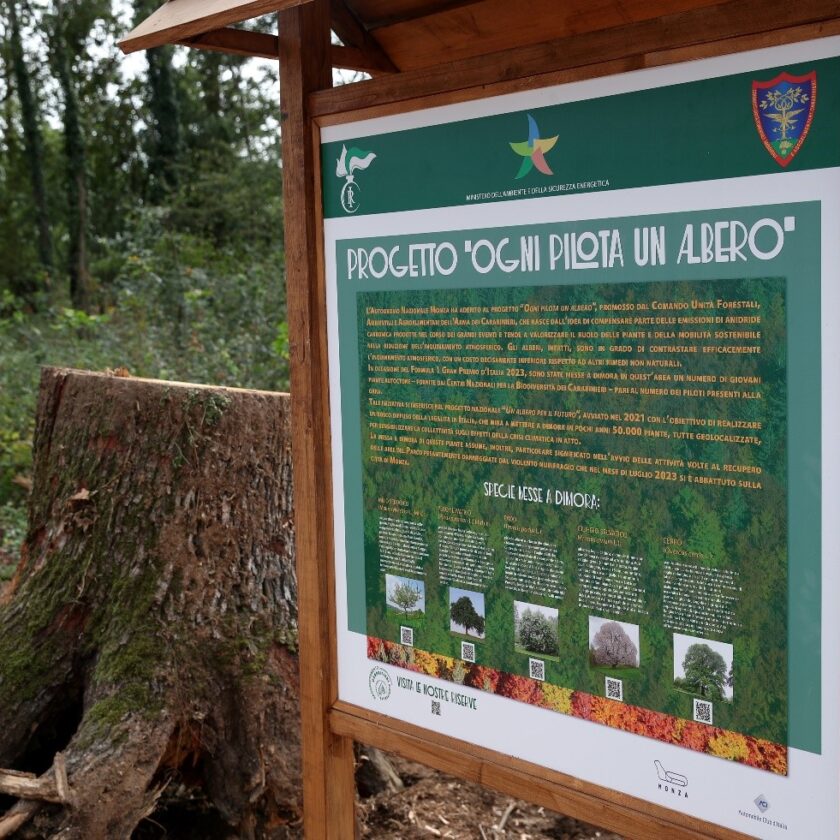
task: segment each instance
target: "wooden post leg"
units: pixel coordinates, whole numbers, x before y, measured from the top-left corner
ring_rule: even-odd
[[[315,127],[308,110],[309,93],[331,87],[329,0],[316,0],[279,13],[279,38],[287,296],[291,366],[292,446],[294,473],[298,583],[304,802],[304,829],[307,840],[347,840],[355,835],[355,801],[352,739],[331,735],[327,714],[338,697],[335,655],[333,540],[331,508],[325,300],[321,252],[320,201]]]

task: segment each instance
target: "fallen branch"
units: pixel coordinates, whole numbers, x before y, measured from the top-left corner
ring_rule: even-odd
[[[59,753],[55,758],[53,768],[39,777],[18,771],[5,769],[0,769],[0,793],[19,799],[30,801],[36,801],[67,805],[72,801],[72,794],[67,777],[66,765],[63,754]]]
[[[55,785],[62,804],[74,806],[74,796],[69,784],[67,773],[65,757],[63,753],[57,753],[54,760]]]
[[[507,822],[517,805],[517,801],[511,801],[507,807],[498,825],[498,832],[504,832]]]
[[[62,800],[56,788],[54,776],[43,776],[39,778],[29,777],[13,774],[6,770],[0,770],[0,793],[19,799],[41,801],[61,804]]]
[[[0,840],[11,836],[36,815],[45,802],[72,806],[74,801],[73,793],[68,780],[65,758],[61,752],[55,755],[53,767],[41,776],[36,778],[34,774],[7,769],[0,769],[0,793],[21,799],[0,820]]]
[[[2,840],[12,835],[33,817],[42,808],[42,803],[37,801],[21,801],[14,806],[2,817],[0,817],[0,840]]]

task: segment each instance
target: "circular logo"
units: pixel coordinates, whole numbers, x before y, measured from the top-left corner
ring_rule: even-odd
[[[342,189],[340,197],[342,208],[349,214],[353,214],[358,210],[360,202],[359,194],[360,190],[358,185],[352,177],[348,177]]]
[[[374,667],[371,671],[369,677],[369,685],[370,691],[373,697],[378,700],[387,700],[390,696],[392,688],[391,678],[384,668],[380,667]]]

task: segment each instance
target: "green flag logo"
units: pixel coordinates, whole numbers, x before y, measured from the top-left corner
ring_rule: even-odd
[[[346,180],[341,192],[341,204],[346,213],[353,214],[358,210],[360,202],[360,188],[355,179],[354,172],[366,170],[377,156],[374,152],[367,152],[355,147],[348,149],[343,143],[341,154],[337,161],[336,170],[336,176]]]

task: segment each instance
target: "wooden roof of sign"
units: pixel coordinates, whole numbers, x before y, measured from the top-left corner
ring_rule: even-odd
[[[432,70],[439,66],[512,50],[551,44],[557,55],[570,43],[596,48],[605,38],[612,38],[623,53],[634,52],[635,31],[651,32],[661,45],[667,45],[669,31],[696,28],[698,42],[707,40],[706,29],[720,29],[729,37],[766,30],[836,18],[839,4],[822,0],[796,4],[774,0],[730,0],[722,3],[715,0],[530,0],[526,5],[505,0],[330,0],[331,25],[343,44],[332,47],[332,65],[376,75]],[[311,0],[169,0],[125,37],[120,46],[127,52],[172,43],[239,54],[277,58],[278,36],[236,27],[248,19],[306,3]]]

